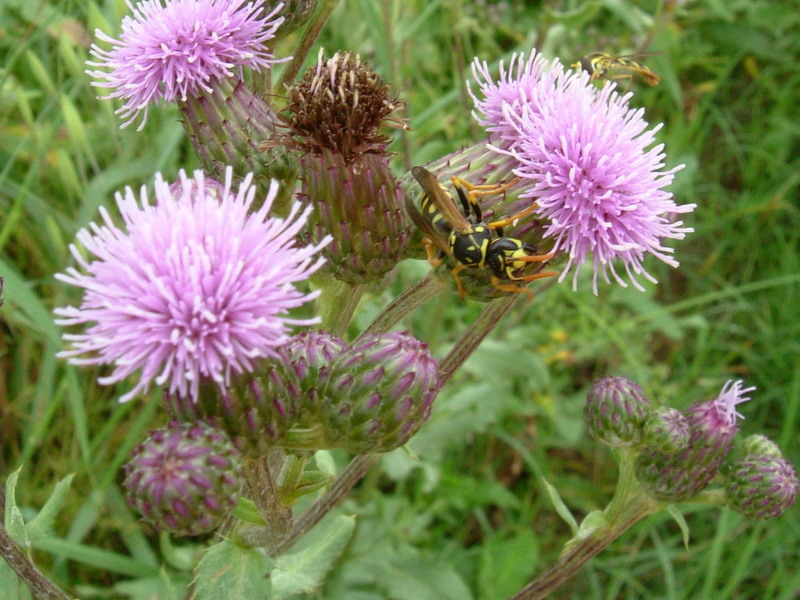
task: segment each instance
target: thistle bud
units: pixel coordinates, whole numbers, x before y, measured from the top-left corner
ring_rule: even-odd
[[[235,506],[241,485],[241,478],[238,453],[224,433],[204,423],[184,423],[172,422],[165,427],[152,431],[147,439],[134,449],[130,460],[124,467],[127,498],[130,505],[142,514],[144,520],[161,530],[166,530],[178,535],[195,535],[211,531],[219,525]]]
[[[338,53],[328,60],[319,59],[318,64],[308,70],[302,80],[290,90],[287,121],[293,145],[301,151],[302,188],[298,198],[314,207],[305,236],[307,240],[320,240],[329,233],[334,241],[323,251],[335,278],[351,283],[364,283],[378,279],[391,270],[404,255],[411,237],[410,222],[401,203],[402,195],[400,186],[391,173],[386,148],[390,138],[378,132],[379,128],[400,104],[389,92],[382,79],[355,55]]]
[[[425,344],[405,332],[369,336],[356,346],[347,350],[334,362],[320,419],[329,447],[340,447],[356,454],[387,452],[405,444],[429,417],[433,401],[438,391],[437,362],[430,354]]]
[[[731,507],[737,512],[750,519],[757,520],[777,517],[793,504],[798,492],[798,480],[794,469],[790,463],[779,456],[764,454],[762,455],[749,455],[733,464],[731,468],[726,482],[725,493]]]
[[[653,410],[644,425],[641,443],[646,449],[664,454],[673,454],[687,448],[690,436],[690,431],[687,419],[676,409],[670,407],[662,406]]]
[[[636,470],[639,480],[652,496],[663,501],[682,501],[702,491],[717,473],[732,446],[734,435],[738,431],[737,418],[744,418],[735,410],[735,406],[750,399],[744,395],[755,388],[741,389],[742,381],[728,381],[723,387],[718,397],[710,401],[694,404],[685,413],[690,433],[688,447],[677,453],[664,453],[657,450],[643,453],[638,457]]]
[[[609,377],[597,381],[588,393],[584,412],[589,431],[600,441],[610,446],[620,447],[634,445],[641,437],[641,431],[650,411],[650,402],[638,385],[624,377]]]
[[[753,434],[744,439],[743,446],[743,455],[762,455],[771,456],[779,458],[782,457],[782,453],[777,444],[764,435],[760,434]]]
[[[209,420],[225,431],[242,452],[262,451],[270,447],[281,446],[289,430],[299,422],[301,411],[315,416],[319,411],[321,389],[325,386],[330,369],[328,364],[346,348],[343,340],[323,332],[305,332],[291,338],[289,342],[278,349],[278,357],[266,363],[255,372],[233,378],[230,386],[222,392],[216,386],[203,388],[196,402],[173,395],[165,395],[168,410],[174,418],[185,421]]]
[[[184,126],[194,149],[207,173],[224,181],[226,167],[230,164],[235,175],[240,178],[252,172],[258,183],[264,183],[271,179],[281,182],[281,192],[274,205],[280,208],[291,195],[297,175],[297,160],[286,148],[276,144],[264,143],[275,137],[278,116],[266,102],[248,90],[242,81],[225,79],[217,83],[214,88],[204,94],[179,102]]]

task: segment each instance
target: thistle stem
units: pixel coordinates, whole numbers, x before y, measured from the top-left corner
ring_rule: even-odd
[[[337,478],[326,493],[309,507],[297,520],[288,537],[272,549],[272,555],[277,557],[289,549],[311,529],[332,509],[337,505],[378,459],[378,454],[356,456],[348,465]]]
[[[480,315],[470,326],[466,332],[440,364],[439,371],[440,386],[444,386],[475,350],[485,338],[497,325],[502,317],[508,313],[517,301],[519,294],[508,294],[503,297],[489,302]]]
[[[370,325],[359,335],[359,340],[371,335],[385,333],[416,308],[439,293],[447,286],[431,271],[427,275],[408,288],[377,315]]]
[[[320,34],[322,29],[338,3],[338,0],[324,0],[318,9],[303,33],[303,36],[294,52],[292,59],[283,72],[279,83],[277,87],[278,92],[282,93],[284,89],[291,85],[304,62],[307,56]]]
[[[598,554],[642,518],[661,509],[662,505],[651,498],[642,490],[634,476],[635,453],[629,450],[623,449],[620,454],[620,473],[614,497],[604,511],[606,522],[589,532],[583,532],[567,543],[561,555],[553,566],[531,582],[508,600],[538,600],[544,598],[575,574],[585,563]]]
[[[340,337],[345,333],[363,292],[363,286],[351,284],[337,280],[327,274],[317,279],[321,293],[317,300],[317,312],[321,318],[319,329]]]
[[[66,594],[43,574],[11,536],[0,521],[0,554],[19,578],[27,584],[34,598],[38,600],[70,600],[70,596]]]
[[[278,545],[287,538],[292,528],[292,511],[281,502],[276,474],[282,470],[286,457],[282,450],[276,448],[271,450],[267,455],[248,459],[243,462],[243,471],[252,499],[266,523],[270,534],[272,546]]]

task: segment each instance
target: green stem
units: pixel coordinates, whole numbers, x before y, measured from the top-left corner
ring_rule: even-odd
[[[334,335],[341,336],[345,333],[363,292],[363,285],[345,283],[335,279],[329,275],[315,276],[315,282],[319,287],[321,293],[316,302],[317,306],[317,313],[321,318],[320,330],[326,331]]]
[[[439,294],[446,287],[439,277],[435,276],[432,270],[427,275],[408,288],[377,315],[370,325],[359,335],[359,340],[369,335],[385,333],[420,305]]]
[[[275,547],[270,553],[274,556],[278,556],[285,552],[289,549],[322,519],[327,513],[337,505],[378,459],[378,454],[356,456],[337,478],[326,493],[309,507],[297,520],[288,537]]]
[[[304,62],[307,56],[320,34],[322,29],[338,3],[338,0],[323,0],[321,5],[305,30],[303,36],[295,50],[291,61],[284,70],[277,88],[278,92],[282,93],[286,88],[292,84]]]
[[[475,350],[485,338],[497,325],[502,317],[508,313],[522,294],[508,294],[504,297],[488,302],[480,316],[470,326],[464,335],[454,346],[450,352],[441,362],[439,368],[439,378],[441,386],[444,386]]]
[[[270,450],[266,456],[253,457],[243,461],[243,473],[252,499],[266,523],[270,536],[270,545],[277,545],[287,538],[292,528],[293,519],[291,510],[281,502],[278,483],[276,475],[282,471],[286,457],[281,449],[276,448]]]
[[[539,600],[546,597],[554,590],[577,573],[583,565],[606,548],[617,538],[644,517],[661,509],[662,505],[651,498],[640,487],[634,475],[635,453],[624,448],[620,453],[620,472],[616,491],[614,496],[604,512],[605,523],[588,532],[582,532],[565,545],[564,551],[553,566],[531,582],[508,600]]]

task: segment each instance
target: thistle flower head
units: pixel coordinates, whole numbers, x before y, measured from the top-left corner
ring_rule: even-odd
[[[756,454],[747,456],[733,464],[726,480],[725,493],[731,508],[748,518],[755,520],[774,518],[780,515],[794,503],[798,492],[798,480],[793,466],[782,457],[766,454],[760,455]]]
[[[589,430],[596,438],[607,445],[619,447],[634,445],[640,438],[643,425],[651,409],[650,401],[639,386],[625,377],[609,377],[597,381],[587,394],[587,401],[584,410]]]
[[[686,448],[689,442],[690,436],[689,422],[679,410],[666,406],[662,406],[653,410],[644,425],[642,432],[642,445],[649,450],[656,450],[664,454],[673,454]]]
[[[124,484],[129,504],[140,512],[145,520],[161,530],[166,530],[179,535],[195,535],[214,530],[235,506],[241,485],[241,477],[238,453],[223,432],[202,423],[193,424],[172,422],[165,427],[152,431],[149,437],[132,451],[131,460],[124,466],[125,478]]]
[[[676,205],[671,194],[664,190],[680,167],[664,171],[663,144],[654,144],[659,126],[649,129],[641,109],[635,110],[628,105],[628,95],[620,96],[609,82],[599,91],[589,81],[588,74],[568,71],[557,61],[549,64],[533,51],[527,60],[522,56],[514,56],[507,71],[503,67],[497,82],[491,75],[487,64],[475,61],[473,69],[481,97],[475,97],[477,118],[490,134],[488,149],[509,157],[516,163],[514,173],[522,178],[525,189],[520,196],[538,204],[537,213],[548,221],[544,236],[554,239],[554,252],[566,252],[569,260],[561,275],[562,281],[572,269],[574,289],[582,265],[591,257],[594,269],[593,288],[596,294],[598,274],[608,283],[609,275],[623,287],[628,283],[617,270],[615,261],[621,261],[627,277],[637,289],[643,289],[636,276],[655,281],[642,265],[645,254],[651,254],[673,267],[678,265],[661,241],[666,238],[680,239],[693,230],[672,219],[673,214],[691,212],[696,205]]]
[[[391,113],[402,105],[397,99],[390,96],[389,89],[381,77],[362,61],[359,55],[338,52],[326,61],[321,49],[317,65],[308,69],[299,83],[290,90],[288,106],[288,124],[299,147],[306,152],[318,152],[328,150],[343,156],[347,163],[354,157],[369,152],[384,153],[390,137],[378,132],[379,128]]]
[[[225,389],[202,388],[197,401],[174,394],[165,393],[165,405],[174,419],[190,422],[201,420],[209,421],[227,433],[241,452],[261,452],[284,443],[286,435],[301,419],[314,421],[319,412],[332,361],[346,349],[345,343],[337,337],[320,331],[306,331],[290,338],[288,342],[278,348],[276,358],[262,362],[254,372],[234,377]]]
[[[138,384],[120,399],[125,402],[154,383],[167,385],[171,392],[196,399],[203,379],[225,388],[233,374],[251,371],[261,357],[276,357],[276,348],[288,340],[289,325],[307,325],[317,321],[291,319],[286,312],[316,297],[294,287],[318,269],[322,261],[314,257],[320,246],[298,246],[294,238],[305,223],[308,211],[300,213],[296,204],[285,220],[268,216],[277,185],[273,184],[262,207],[251,213],[256,191],[248,175],[237,191],[232,190],[230,170],[223,186],[208,184],[199,170],[192,179],[181,171],[180,181],[174,189],[157,174],[155,185],[156,204],[151,205],[143,188],[140,200],[130,188],[115,197],[125,225],[120,229],[101,206],[102,223],[81,231],[76,237],[95,258],[90,262],[72,245],[71,252],[84,272],[71,268],[56,278],[86,290],[81,305],[55,309],[61,325],[90,324],[85,333],[64,335],[73,348],[58,354],[74,364],[111,364],[114,372],[98,381],[111,385],[140,370]]]
[[[139,130],[145,125],[149,103],[168,103],[212,91],[215,82],[230,77],[237,68],[246,67],[257,69],[268,67],[276,61],[266,46],[284,19],[276,16],[282,5],[267,14],[263,0],[143,0],[135,5],[126,0],[133,15],[123,18],[121,37],[115,39],[97,30],[98,39],[111,45],[108,51],[92,44],[91,53],[95,60],[86,63],[95,69],[86,70],[96,87],[113,89],[108,98],[120,98],[125,102],[117,111],[124,121],[121,127],[126,127],[142,114]]]
[[[742,388],[742,381],[728,381],[717,397],[709,401],[693,404],[685,413],[690,435],[687,447],[678,453],[663,453],[658,450],[642,453],[637,460],[637,476],[649,492],[658,499],[668,501],[682,501],[702,491],[719,471],[732,446],[734,436],[738,430],[737,418],[744,418],[734,409],[737,405],[750,399],[746,394],[756,388]]]
[[[387,452],[404,444],[415,434],[430,415],[433,401],[439,389],[437,362],[430,354],[426,345],[407,333],[392,333],[370,336],[341,354],[333,363],[319,419],[331,447],[340,447],[357,454],[372,452]]]

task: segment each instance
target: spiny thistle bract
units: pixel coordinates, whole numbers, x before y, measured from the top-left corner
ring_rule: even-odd
[[[142,516],[144,520],[159,529],[179,535],[196,535],[213,530],[228,516],[236,503],[241,486],[241,477],[238,453],[224,433],[202,422],[190,423],[171,422],[166,426],[151,432],[148,438],[133,450],[130,461],[124,466],[127,500]]]
[[[378,75],[355,55],[339,53],[324,61],[321,52],[319,60],[289,92],[286,123],[291,133],[285,142],[301,151],[302,188],[298,198],[314,208],[306,234],[307,242],[313,243],[329,233],[334,240],[325,252],[332,273],[337,279],[356,284],[377,280],[390,271],[405,254],[411,237],[410,222],[401,203],[401,188],[391,173],[386,147],[390,139],[378,130],[401,103],[389,95],[388,87]]]

